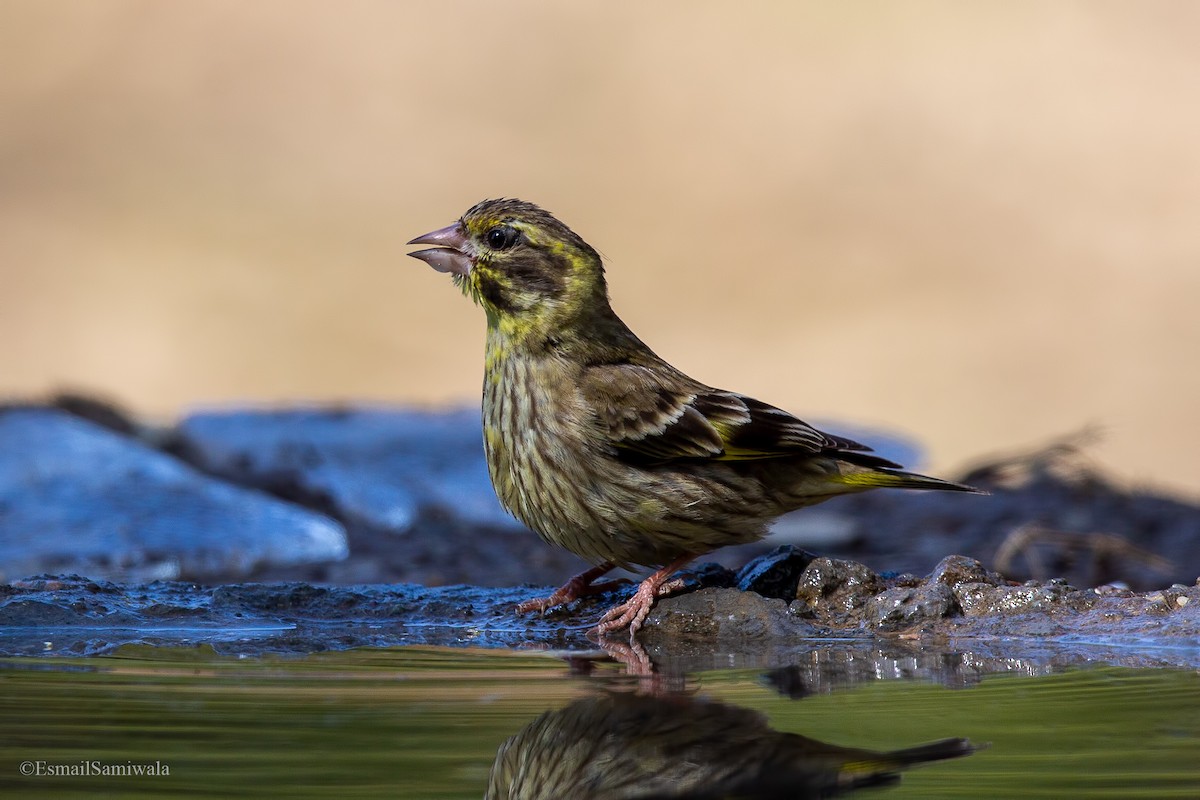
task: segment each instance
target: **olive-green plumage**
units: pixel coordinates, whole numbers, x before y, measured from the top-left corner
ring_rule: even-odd
[[[778,515],[842,494],[883,487],[974,491],[969,487],[907,472],[854,441],[819,431],[784,411],[744,395],[707,386],[673,368],[636,337],[610,307],[601,259],[592,247],[548,212],[520,200],[487,200],[468,210],[457,223],[409,242],[439,246],[411,254],[453,277],[457,285],[484,308],[488,319],[483,396],[485,447],[492,482],[503,505],[544,539],[601,565],[536,608],[575,598],[591,580],[616,565],[672,566],[721,547],[759,540]],[[635,608],[617,607],[600,626],[602,631],[629,624],[636,631],[668,575],[656,573],[641,589]]]

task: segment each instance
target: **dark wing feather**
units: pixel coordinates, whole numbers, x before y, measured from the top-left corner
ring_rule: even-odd
[[[682,379],[669,385],[656,370],[646,366],[625,363],[592,366],[585,372],[579,387],[589,408],[593,410],[613,446],[621,452],[659,461],[681,458],[710,458],[722,456],[725,444],[707,417],[693,405],[697,388]]]
[[[625,363],[592,366],[585,372],[580,388],[617,451],[630,457],[659,462],[681,459],[739,460],[781,458],[807,454],[848,451],[865,452],[871,449],[849,439],[827,435],[782,410],[743,395],[702,386],[680,374],[649,366]],[[866,458],[883,466],[890,463],[872,456]]]

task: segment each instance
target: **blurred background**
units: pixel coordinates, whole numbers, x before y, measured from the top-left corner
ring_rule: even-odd
[[[1093,457],[1123,481],[1200,495],[1200,313],[1200,5],[1187,2],[633,3],[482,2],[204,2],[3,0],[0,20],[0,395],[25,399],[63,388],[94,392],[163,421],[200,405],[338,400],[435,406],[478,403],[484,316],[434,271],[405,256],[407,239],[448,223],[482,197],[515,196],[545,205],[605,254],[615,309],[660,354],[703,381],[752,394],[808,418],[882,427],[918,438],[933,471],[952,471],[987,453],[1028,448],[1093,423],[1104,431]]]

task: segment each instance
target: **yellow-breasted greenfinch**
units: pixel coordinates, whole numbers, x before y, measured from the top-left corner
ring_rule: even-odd
[[[877,488],[975,490],[971,487],[905,471],[855,441],[818,430],[785,411],[736,392],[713,388],[689,377],[659,357],[632,332],[610,307],[601,257],[588,243],[544,209],[518,199],[480,201],[452,225],[413,239],[409,244],[434,246],[409,254],[446,274],[486,311],[487,322],[483,408],[484,446],[492,483],[503,506],[548,542],[565,548],[596,564],[547,598],[522,604],[519,611],[541,610],[573,600],[593,590],[592,582],[616,566],[661,567],[643,581],[630,600],[608,611],[594,630],[598,635],[628,626],[635,635],[658,597],[678,587],[667,578],[691,559],[724,546],[756,541],[764,536],[771,521],[783,513],[840,495]]]

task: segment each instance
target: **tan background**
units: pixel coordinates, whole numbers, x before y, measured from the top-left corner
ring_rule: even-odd
[[[750,393],[807,416],[879,425],[916,435],[929,449],[931,468],[948,470],[989,451],[1024,447],[1095,422],[1107,430],[1095,457],[1127,481],[1169,485],[1194,495],[1200,483],[1200,372],[1200,3],[850,3],[264,2],[5,1],[0,17],[0,394],[24,396],[63,386],[98,390],[140,412],[167,418],[190,406],[237,401],[361,400],[431,404],[478,402],[483,316],[429,268],[404,257],[406,239],[448,223],[483,196],[519,196],[552,209],[607,256],[615,307],[660,354],[705,381]]]

